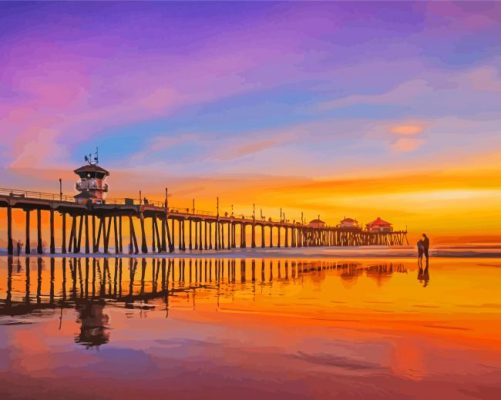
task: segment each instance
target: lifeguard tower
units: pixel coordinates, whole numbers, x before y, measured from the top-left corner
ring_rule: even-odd
[[[87,164],[73,171],[79,176],[80,180],[76,184],[76,190],[80,192],[75,197],[76,202],[79,204],[105,204],[105,196],[108,191],[108,185],[105,181],[106,177],[109,176],[109,172],[98,165],[99,161],[98,156],[98,151],[97,149],[95,155],[90,154],[84,157]]]

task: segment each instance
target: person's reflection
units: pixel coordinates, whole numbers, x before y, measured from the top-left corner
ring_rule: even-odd
[[[105,344],[109,342],[109,319],[108,315],[104,313],[104,309],[105,305],[104,302],[96,302],[89,301],[89,302],[80,303],[76,307],[79,316],[77,321],[81,323],[80,334],[75,337],[75,342],[84,345],[88,348]]]
[[[11,256],[9,256],[8,259],[8,264],[7,285],[7,295],[5,303],[6,306],[9,307],[11,306],[12,294],[12,276],[13,264],[13,260]]]
[[[425,268],[422,267],[422,263],[418,263],[418,268],[419,266],[418,273],[418,279],[421,284],[422,282],[423,287],[427,287],[430,279],[429,272],[429,263],[427,259]]]

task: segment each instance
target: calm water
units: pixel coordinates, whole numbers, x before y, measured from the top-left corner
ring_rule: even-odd
[[[496,259],[433,259],[427,272],[419,270],[414,259],[303,260],[269,259],[68,259],[1,257],[0,262],[0,398],[38,399],[173,397],[187,399],[217,399],[237,397],[241,399],[406,399],[501,399],[501,261]]]

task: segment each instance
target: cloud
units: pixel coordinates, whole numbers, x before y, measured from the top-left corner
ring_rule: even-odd
[[[414,151],[421,147],[425,142],[424,138],[421,135],[424,129],[424,123],[413,123],[406,122],[400,123],[391,127],[390,132],[397,138],[392,141],[391,145],[391,149],[396,152],[401,153],[406,153]]]
[[[404,82],[387,91],[380,93],[361,95],[351,95],[337,99],[321,103],[319,106],[320,110],[326,110],[364,104],[370,104],[375,105],[392,103],[407,102],[411,99],[419,95],[429,93],[432,89],[428,81],[421,79],[417,79]]]
[[[275,139],[270,139],[268,140],[263,140],[251,143],[247,143],[240,146],[233,150],[233,157],[240,157],[256,153],[257,152],[263,151],[276,145],[280,142]]]
[[[21,146],[19,151],[9,166],[12,168],[25,168],[48,167],[54,167],[68,164],[68,152],[66,147],[58,141],[58,132],[48,129],[43,129],[33,128],[25,133],[30,135],[30,139]]]
[[[400,138],[399,138],[391,144],[391,147],[394,151],[399,152],[411,152],[417,149],[423,145],[424,141],[424,140],[416,138],[408,137],[402,137]]]
[[[360,139],[371,129],[369,120],[357,120],[325,118],[312,121],[290,124],[276,128],[252,131],[225,139],[225,143],[219,143],[215,151],[210,154],[209,158],[226,161],[242,159],[250,155],[262,155],[265,151],[274,150],[274,153],[268,153],[258,161],[263,161],[262,165],[274,165],[280,164],[285,168],[293,168],[290,162],[279,157],[278,152],[291,160],[296,156],[303,162],[311,156],[305,149],[318,147],[335,151],[335,146],[350,141]]]
[[[423,78],[404,81],[381,90],[375,93],[365,94],[353,94],[320,103],[316,106],[316,110],[324,112],[346,107],[374,105],[385,105],[394,106],[396,110],[404,108],[404,113],[415,113],[421,115],[433,115],[439,113],[443,115],[473,115],[498,109],[499,95],[501,91],[501,77],[497,65],[501,65],[501,58],[493,58],[489,64],[467,69],[452,71],[421,67]]]
[[[161,135],[153,137],[150,141],[148,146],[148,150],[157,151],[166,150],[178,145],[192,142],[201,140],[201,135],[196,133],[181,133],[183,134],[169,135]]]
[[[173,106],[178,102],[181,96],[174,90],[168,86],[163,88],[159,88],[152,90],[152,92],[146,95],[144,98],[140,99],[139,104],[145,108],[155,112],[160,112]]]
[[[133,123],[168,117],[184,107],[213,102],[227,97],[289,81],[297,69],[294,64],[301,58],[287,41],[277,43],[272,46],[255,46],[244,49],[233,31],[231,41],[223,40],[215,49],[215,43],[187,54],[167,52],[145,52],[141,58],[121,51],[109,56],[107,63],[98,58],[75,53],[74,44],[53,41],[42,35],[36,38],[27,33],[28,40],[19,40],[24,46],[9,46],[9,55],[0,71],[0,114],[5,117],[0,119],[0,131],[9,133],[13,140],[7,142],[9,158],[3,159],[2,164],[14,167],[24,164],[25,157],[31,150],[23,148],[28,143],[38,143],[39,132],[50,132],[50,140],[72,148],[85,140],[92,141],[95,136],[109,129]],[[101,42],[88,37],[80,38],[79,45],[86,52],[99,53]],[[263,75],[262,65],[275,65],[278,70],[280,65],[289,66],[289,71],[279,76],[273,74]],[[50,166],[50,153],[36,159],[38,167]],[[112,37],[104,35],[102,41],[114,49]],[[163,139],[152,144],[161,147],[167,142]],[[278,52],[274,48],[283,46],[282,51]],[[40,153],[44,150],[47,146],[41,146]],[[244,37],[248,33],[240,32]]]
[[[221,146],[216,152],[211,155],[216,159],[223,161],[237,160],[245,157],[269,150],[277,146],[284,145],[292,142],[297,139],[296,133],[285,130],[286,131],[276,131],[274,132],[268,131],[267,135],[262,132],[254,132],[246,136],[242,139],[228,139],[226,143]]]
[[[469,71],[464,74],[464,79],[471,85],[472,89],[479,91],[492,92],[501,92],[501,78],[499,73],[497,69],[493,67],[489,66],[483,66],[485,67],[480,67],[473,70]]]
[[[423,132],[424,126],[420,124],[414,124],[408,123],[410,124],[401,124],[393,126],[390,130],[393,134],[404,136],[412,136],[417,135]]]
[[[144,147],[129,157],[130,162],[136,165],[139,163],[150,160],[159,154],[172,149],[177,146],[189,143],[204,141],[202,135],[195,133],[183,133],[179,134],[159,134],[149,139]]]
[[[429,2],[424,5],[426,12],[425,14],[430,24],[437,24],[441,27],[445,27],[449,32],[453,26],[457,30],[465,31],[469,34],[476,31],[485,29],[498,24],[501,13],[501,6],[496,2],[484,2],[482,7],[478,7],[478,4],[467,2]],[[439,19],[436,17],[442,17]]]

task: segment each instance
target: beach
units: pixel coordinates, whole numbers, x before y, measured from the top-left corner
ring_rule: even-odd
[[[303,259],[364,258],[414,258],[418,255],[415,246],[400,246],[396,247],[378,246],[362,246],[336,247],[327,247],[281,248],[237,248],[229,250],[205,250],[201,251],[193,250],[181,251],[177,249],[171,253],[167,252],[142,254],[114,254],[115,250],[112,246],[108,253],[95,253],[90,256],[95,258],[112,258],[116,257],[129,258],[181,258],[204,259],[217,258],[226,259],[237,258],[241,259],[262,258],[299,258]],[[436,246],[430,249],[430,256],[436,258],[501,258],[501,243],[487,243],[485,244],[464,244],[442,245]],[[56,248],[56,255],[44,254],[45,257],[55,257],[76,258],[89,256],[82,253],[73,253],[61,254],[60,248]],[[0,255],[7,256],[5,249],[0,251]],[[34,252],[31,256],[37,256]],[[21,255],[25,255],[23,251]]]
[[[237,395],[241,398],[344,399],[426,399],[438,395],[456,399],[497,399],[501,390],[501,340],[498,334],[501,328],[501,306],[498,289],[501,282],[501,260],[493,258],[432,258],[427,272],[420,271],[413,257],[328,257],[321,251],[317,256],[249,258],[241,257],[219,258],[36,258],[0,258],[1,337],[0,396],[19,398],[65,398],[70,391],[73,398],[132,398],[169,395],[185,399],[213,399]]]

